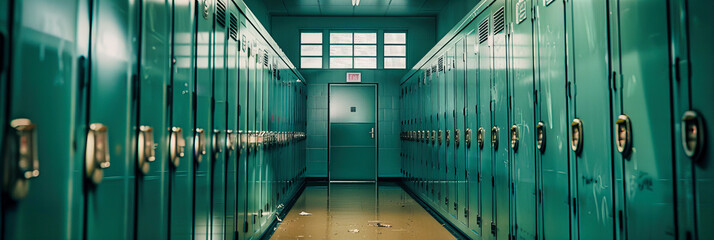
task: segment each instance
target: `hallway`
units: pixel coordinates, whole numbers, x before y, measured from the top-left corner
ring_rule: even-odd
[[[271,239],[281,240],[306,239],[439,239],[455,239],[455,237],[437,221],[420,205],[399,186],[395,183],[388,182],[376,184],[371,183],[357,184],[344,183],[313,186],[307,186],[292,208],[276,230]]]

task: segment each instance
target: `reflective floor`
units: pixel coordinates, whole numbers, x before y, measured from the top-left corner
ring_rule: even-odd
[[[391,239],[456,239],[453,235],[449,232],[401,188],[394,184],[340,184],[332,184],[328,186],[308,186],[304,191],[283,221],[270,239]]]

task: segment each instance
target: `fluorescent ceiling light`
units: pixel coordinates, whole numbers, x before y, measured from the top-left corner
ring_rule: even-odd
[[[352,0],[352,5],[354,6],[358,6],[360,2],[360,0]]]

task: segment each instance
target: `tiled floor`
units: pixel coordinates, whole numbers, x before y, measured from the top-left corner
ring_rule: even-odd
[[[455,239],[455,237],[450,233],[401,188],[393,184],[339,184],[332,184],[328,186],[308,186],[270,239],[390,239]]]

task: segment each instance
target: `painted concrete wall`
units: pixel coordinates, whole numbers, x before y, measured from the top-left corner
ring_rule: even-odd
[[[437,41],[444,37],[468,12],[473,9],[480,0],[449,0],[445,7],[441,10],[437,16],[437,28],[436,33]]]
[[[328,115],[328,83],[345,83],[346,72],[361,72],[363,82],[378,83],[379,133],[379,167],[378,171],[380,177],[395,177],[400,176],[399,139],[399,81],[414,64],[419,61],[436,42],[435,33],[435,18],[425,17],[406,18],[402,17],[366,17],[362,18],[344,17],[290,17],[272,16],[272,35],[276,41],[293,63],[299,63],[299,36],[300,30],[331,29],[378,30],[378,36],[385,30],[407,30],[407,69],[401,70],[386,70],[382,69],[368,70],[350,70],[310,69],[299,70],[308,82],[307,173],[308,177],[326,177],[328,156],[327,141]],[[378,55],[381,55],[382,47],[378,45]]]
[[[243,0],[244,2],[253,13],[256,17],[269,33],[271,30],[271,16],[265,4],[264,0]]]

